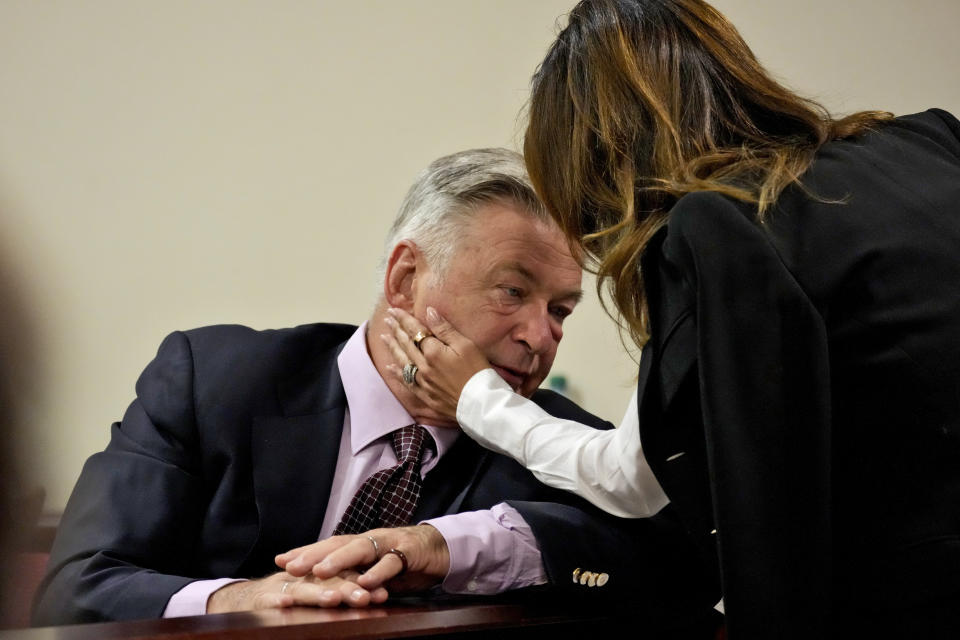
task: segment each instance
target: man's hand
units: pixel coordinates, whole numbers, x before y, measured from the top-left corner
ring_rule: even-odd
[[[362,534],[335,536],[319,542],[289,551],[276,557],[276,564],[292,575],[329,579],[349,571],[363,571],[355,580],[356,584],[374,594],[386,587],[395,592],[421,591],[440,583],[446,577],[450,562],[446,541],[437,529],[428,524],[404,527],[375,529]],[[402,552],[407,561],[407,569],[403,572],[403,562],[397,554],[390,553],[391,548]]]
[[[354,607],[363,607],[384,602],[388,595],[384,588],[364,589],[357,584],[358,573],[354,571],[344,571],[322,580],[311,575],[297,577],[285,572],[280,572],[261,579],[228,584],[210,595],[207,605],[207,613],[221,613],[296,606],[333,607],[344,604]]]

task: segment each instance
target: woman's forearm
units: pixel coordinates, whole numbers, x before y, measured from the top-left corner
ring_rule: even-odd
[[[645,517],[655,514],[667,504],[668,500],[645,460],[639,438],[635,397],[631,402],[620,428],[603,431],[572,421],[555,418],[531,401],[514,393],[491,368],[476,374],[464,387],[457,409],[458,422],[467,434],[485,447],[513,458],[530,470],[541,481],[550,486],[577,494],[609,513],[622,517]]]

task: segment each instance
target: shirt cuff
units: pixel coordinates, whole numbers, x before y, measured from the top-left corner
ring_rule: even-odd
[[[446,593],[487,595],[529,586],[544,584],[548,581],[538,545],[531,529],[519,512],[502,502],[489,510],[457,513],[425,521],[439,531],[446,541],[450,556],[450,568],[441,586]]]
[[[457,420],[462,426],[465,421],[470,427],[482,412],[482,401],[487,393],[496,388],[512,391],[508,384],[491,367],[475,373],[462,388],[457,407]]]
[[[208,601],[211,594],[226,585],[235,582],[244,581],[239,579],[222,578],[210,580],[200,580],[188,584],[171,596],[163,613],[162,618],[168,618],[190,616],[205,615]]]

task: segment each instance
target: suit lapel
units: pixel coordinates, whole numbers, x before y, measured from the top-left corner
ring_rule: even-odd
[[[662,253],[662,244],[667,230],[663,229],[647,249],[642,264],[650,317],[650,339],[643,349],[638,376],[638,408],[642,435],[651,432],[659,426],[654,417],[667,410],[696,363],[696,318],[693,305],[694,297],[682,275]]]
[[[661,230],[651,241],[641,259],[642,270],[646,291],[650,321],[650,340],[643,346],[639,365],[637,393],[638,411],[641,439],[647,449],[650,438],[648,434],[656,431],[657,425],[651,417],[659,415],[659,395],[654,392],[658,357],[657,332],[660,322],[657,312],[659,308],[659,273],[658,262],[654,257],[659,254],[665,230]]]
[[[254,572],[272,569],[273,555],[316,540],[322,524],[334,476],[342,431],[346,401],[336,359],[342,344],[317,358],[315,367],[278,385],[278,394],[284,415],[259,417],[254,420],[252,438],[253,483],[259,522],[258,538],[244,565]]]
[[[491,454],[463,434],[424,479],[421,495],[411,521],[415,523],[421,520],[459,512],[475,486]]]
[[[667,258],[659,244],[645,254],[643,269],[650,310],[651,338],[643,349],[638,377],[638,415],[644,452],[652,470],[711,566],[716,563],[716,550],[707,459],[703,435],[697,368],[697,320],[693,305],[695,296],[680,272]]]

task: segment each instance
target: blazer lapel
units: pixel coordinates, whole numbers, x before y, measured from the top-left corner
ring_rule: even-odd
[[[666,230],[662,230],[648,248],[642,263],[650,316],[650,340],[643,348],[638,376],[638,411],[641,417],[641,434],[653,428],[651,416],[667,410],[696,363],[696,318],[693,303],[694,298],[680,272],[674,268],[662,253],[662,242]]]
[[[317,366],[278,385],[278,393],[284,415],[255,418],[253,426],[252,458],[254,491],[259,520],[258,539],[244,564],[256,573],[256,569],[271,570],[276,554],[317,540],[329,498],[340,445],[346,401],[336,359],[342,344],[317,359]]]
[[[486,463],[491,454],[463,434],[424,479],[419,500],[411,522],[415,523],[421,520],[461,511]]]
[[[638,378],[638,409],[641,439],[648,463],[682,519],[685,526],[702,549],[711,567],[717,562],[709,478],[702,424],[697,373],[697,320],[693,305],[694,295],[678,270],[670,263],[658,247],[646,255],[643,268],[650,308],[651,338],[642,353]]]

